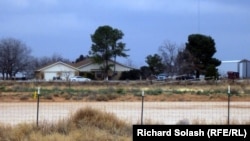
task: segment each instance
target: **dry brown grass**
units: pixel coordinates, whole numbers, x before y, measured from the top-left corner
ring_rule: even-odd
[[[225,101],[228,97],[227,93],[228,85],[230,85],[231,91],[231,100],[238,101],[250,101],[250,86],[248,81],[244,82],[219,82],[200,83],[186,82],[176,82],[172,83],[166,82],[155,82],[152,84],[146,81],[135,82],[131,81],[129,82],[102,82],[80,83],[74,83],[69,85],[68,83],[50,82],[46,83],[42,82],[29,83],[23,82],[0,82],[0,101],[17,102],[34,102],[37,100],[32,98],[33,91],[29,90],[40,87],[44,90],[54,90],[49,97],[42,97],[41,101],[73,101],[77,100],[88,101],[141,101],[141,90],[145,90],[145,101],[211,101]],[[104,113],[88,107],[84,109],[80,109],[67,119],[61,120],[55,123],[43,122],[39,123],[39,125],[23,123],[13,126],[0,124],[0,141],[79,141],[128,141],[132,141],[132,127],[124,122],[120,120],[113,115],[108,113]],[[88,94],[81,97],[77,97],[70,95],[73,90],[87,90]],[[201,119],[189,122],[196,124],[206,124]],[[183,120],[176,124],[187,124],[188,121]],[[157,124],[149,120],[144,123]],[[66,89],[73,89],[69,92],[62,91]],[[238,121],[232,121],[232,124],[237,124]]]
[[[0,140],[3,141],[63,141],[98,141],[117,141],[115,140],[124,141],[131,141],[132,135],[132,128],[123,121],[118,119],[117,117],[113,115],[108,113],[104,113],[94,109],[88,107],[83,109],[79,109],[77,112],[67,119],[58,121],[57,123],[49,123],[45,121],[38,126],[34,124],[20,124],[13,126],[4,125],[0,125]]]
[[[0,90],[0,101],[9,101],[7,102],[15,101],[13,102],[21,101],[25,102],[30,101],[35,101],[32,97],[34,91],[39,87],[43,90],[40,91],[44,94],[41,98],[41,101],[74,101],[78,100],[85,101],[139,101],[140,99],[141,91],[144,90],[147,97],[146,101],[208,101],[212,100],[215,101],[226,100],[228,97],[227,93],[229,84],[231,89],[231,100],[238,101],[250,101],[250,84],[248,80],[231,82],[232,81],[224,81],[216,82],[218,81],[205,82],[193,81],[195,82],[187,81],[165,82],[160,82],[156,81],[152,83],[148,81],[120,81],[116,82],[108,81],[99,81],[87,83],[80,83],[58,82],[15,82],[11,81],[7,82],[0,82],[1,85]]]
[[[78,110],[66,119],[60,120],[56,123],[52,123],[45,121],[41,122],[38,126],[34,124],[23,123],[15,125],[8,125],[0,124],[0,141],[132,141],[132,126],[124,121],[119,119],[113,114],[99,111],[90,107],[86,107]],[[184,119],[175,124],[183,125],[192,123],[197,125],[202,124],[203,126],[207,122],[200,119],[191,121]],[[144,124],[153,124],[157,125],[162,123],[157,123],[150,120],[145,120]],[[234,120],[230,124],[236,124],[239,122]],[[224,121],[216,124],[228,124]],[[249,124],[250,122],[246,122],[245,124]]]

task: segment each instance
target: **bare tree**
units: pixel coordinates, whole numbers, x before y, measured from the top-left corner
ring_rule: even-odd
[[[191,74],[195,73],[193,71],[195,67],[193,63],[192,62],[194,61],[194,57],[192,56],[188,50],[186,50],[184,44],[182,47],[178,49],[178,54],[176,58],[176,63],[175,61],[176,70],[177,74]]]
[[[50,64],[60,61],[66,63],[70,63],[72,62],[68,59],[63,58],[61,55],[57,54],[54,54],[50,57],[46,56],[39,58],[34,59],[34,63],[33,61],[35,67],[34,68],[36,69]]]
[[[19,40],[12,38],[5,38],[0,41],[0,64],[0,68],[2,73],[3,79],[13,79],[13,78],[18,72],[22,72],[26,70],[30,60],[30,57],[31,49],[30,49],[23,43]]]
[[[169,75],[173,75],[174,74],[176,70],[175,65],[176,54],[177,46],[176,44],[171,42],[167,40],[165,41],[164,41],[162,45],[159,47],[159,51],[162,58],[163,63],[165,66],[165,72],[169,74]]]
[[[134,61],[129,58],[127,58],[125,62],[125,66],[126,65],[130,67],[136,68],[136,65],[132,62]]]

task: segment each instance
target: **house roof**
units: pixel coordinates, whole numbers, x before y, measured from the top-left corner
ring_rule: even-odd
[[[118,64],[124,67],[126,67],[132,69],[137,69],[130,66],[125,65],[118,62],[115,63]],[[110,60],[113,64],[115,61],[111,60]]]
[[[88,59],[84,59],[84,60],[79,62],[75,64],[73,64],[74,67],[79,68],[92,64],[94,64],[93,60],[90,58],[86,58]],[[132,69],[136,69],[135,68],[128,66],[125,65],[118,62],[112,61],[114,60],[109,60],[110,62],[115,63],[121,66]]]
[[[74,67],[79,68],[93,63],[94,62],[90,59],[92,58],[87,58],[83,60],[74,64],[72,64]]]
[[[52,63],[38,69],[36,70],[38,71],[42,71],[54,66],[59,64],[63,64],[63,65],[71,68],[77,70],[79,70],[79,68],[84,67],[88,65],[94,64],[93,60],[90,58],[86,58],[88,59],[85,59],[77,63],[65,63],[60,61],[58,62]],[[135,68],[121,64],[121,63],[116,62],[116,64],[120,65],[127,68],[134,69],[135,69]],[[109,60],[113,63],[115,62],[113,60]]]
[[[41,68],[37,69],[37,71],[42,71],[47,69],[56,65],[61,64],[68,67],[73,69],[78,70],[78,68],[74,67],[72,64],[66,63],[59,61],[58,62],[52,63],[45,66]]]
[[[239,63],[246,62],[250,62],[249,60],[245,59],[241,60],[240,59]]]

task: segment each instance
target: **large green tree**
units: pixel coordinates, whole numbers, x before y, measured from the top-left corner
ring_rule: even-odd
[[[125,42],[124,44],[121,40],[125,34],[120,30],[107,25],[103,25],[105,26],[100,26],[96,29],[95,33],[91,35],[92,44],[91,49],[91,50],[89,53],[93,59],[95,63],[102,64],[103,64],[101,69],[103,70],[104,74],[104,78],[107,78],[109,73],[108,73],[111,68],[111,66],[114,66],[113,72],[115,72],[115,65],[113,64],[109,64],[109,62],[112,58],[115,63],[116,61],[116,57],[126,57],[130,56],[126,54],[126,51],[130,51],[129,50],[125,48]]]
[[[90,57],[87,55],[85,56],[81,54],[75,61],[75,63],[77,63],[86,59]]]
[[[157,55],[159,54],[156,54],[152,55],[148,55],[146,58],[146,63],[147,63],[149,68],[151,72],[151,74],[156,75],[157,75],[163,72],[164,70],[164,63],[163,65],[161,56]]]
[[[191,54],[192,58],[192,62],[191,62],[196,75],[196,78],[199,78],[200,75],[204,73],[205,77],[211,77],[218,76],[218,71],[216,67],[220,65],[221,63],[221,61],[213,57],[214,55],[217,51],[215,45],[214,39],[211,37],[206,35],[200,34],[192,34],[188,36],[188,42],[186,43],[186,47],[185,49]]]

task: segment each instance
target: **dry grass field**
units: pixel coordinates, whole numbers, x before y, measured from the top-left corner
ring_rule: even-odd
[[[5,82],[0,82],[0,101],[11,102],[20,102],[35,101],[33,96],[38,87],[41,89],[41,101],[49,101],[53,102],[60,101],[75,101],[79,100],[84,101],[140,101],[140,97],[143,90],[146,97],[145,101],[225,101],[228,97],[228,87],[230,87],[230,96],[231,100],[236,101],[250,101],[250,80],[229,81],[225,80],[226,81],[212,81],[208,82],[194,81],[173,81],[169,82],[155,81],[151,83],[150,81],[99,81],[87,83],[52,82],[11,82],[13,81]]]
[[[134,81],[114,82],[69,83],[65,82],[0,82],[0,140],[6,140],[15,141],[19,140],[40,141],[57,141],[84,140],[93,141],[97,140],[102,141],[110,141],[114,140],[125,141],[132,141],[132,124],[141,124],[142,94],[142,90],[144,93],[144,103],[143,124],[227,124],[228,109],[228,91],[230,87],[230,124],[249,124],[250,114],[250,84],[248,80],[243,81],[222,81],[200,82],[183,81],[167,82]],[[37,100],[34,96],[34,92],[40,87],[40,105],[39,126],[35,126],[36,116]]]
[[[95,109],[89,108],[83,108],[77,110],[73,115],[63,120],[59,120],[53,123],[45,122],[40,123],[38,127],[36,124],[28,123],[24,122],[14,126],[10,126],[5,124],[0,124],[0,141],[132,141],[132,127],[112,114],[101,112]]]

